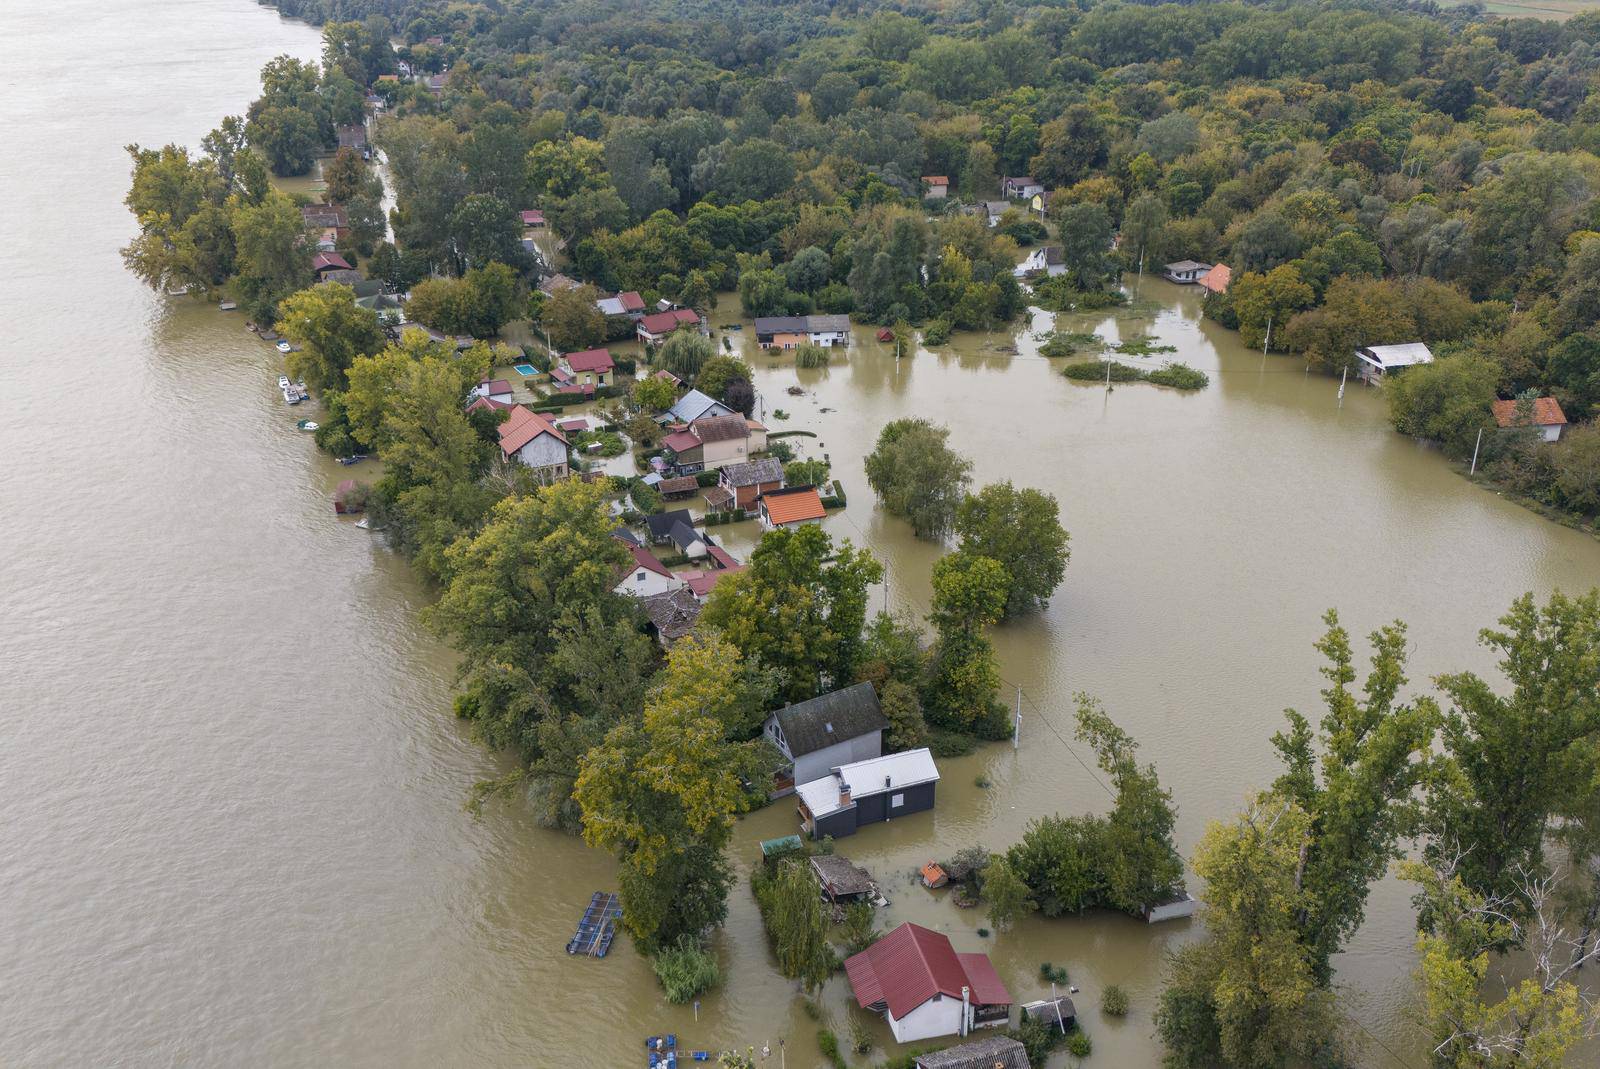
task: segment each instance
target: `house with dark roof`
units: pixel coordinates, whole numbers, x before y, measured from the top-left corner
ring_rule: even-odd
[[[651,536],[651,541],[656,544],[671,544],[682,554],[692,559],[706,556],[708,551],[707,540],[694,528],[692,516],[686,508],[646,516],[646,524]]]
[[[1001,193],[1003,198],[1027,200],[1044,192],[1044,185],[1031,176],[1016,176],[1014,177],[1003,177],[1001,185]]]
[[[1536,427],[1543,441],[1552,442],[1559,440],[1567,423],[1564,412],[1556,399],[1552,397],[1539,397],[1531,400],[1524,411],[1523,403],[1516,400],[1495,400],[1492,404],[1493,413],[1499,428]]]
[[[849,861],[846,857],[836,854],[811,856],[809,863],[824,896],[831,902],[850,902],[870,898],[878,889],[870,873]]]
[[[693,629],[701,610],[701,605],[685,587],[641,598],[640,604],[645,614],[648,628],[663,647],[669,647]]]
[[[996,1035],[917,1056],[914,1063],[915,1069],[1032,1069],[1026,1050],[1020,1041],[1001,1035]]]
[[[863,682],[776,710],[764,722],[763,733],[779,750],[790,764],[789,777],[793,783],[802,783],[828,776],[833,768],[882,755],[882,731],[887,727],[873,683]]]
[[[763,494],[782,489],[784,485],[783,465],[775,458],[768,458],[725,465],[720,469],[718,485],[732,495],[731,502],[738,508],[747,511],[754,508],[759,497]]]
[[[711,416],[732,415],[734,410],[697,389],[691,389],[657,420],[664,424],[677,423],[687,425],[697,420]]]
[[[950,1035],[965,1036],[980,1028],[1002,1027],[1009,1023],[1011,997],[985,953],[956,953],[948,937],[908,921],[893,930],[864,951],[845,960],[845,968],[854,997],[861,1008],[883,1014],[896,1040],[902,1043]]]
[[[835,766],[828,775],[809,781],[799,781],[795,789],[802,829],[814,839],[852,835],[862,826],[896,819],[933,809],[939,773],[930,751],[925,747]]]
[[[847,345],[850,337],[850,321],[848,315],[820,314],[800,316],[757,317],[753,325],[759,345],[783,349],[792,349],[806,343],[829,347]]]
[[[1065,273],[1066,267],[1063,247],[1050,245],[1035,248],[1029,254],[1014,270],[1014,276],[1020,279],[1031,277],[1044,276],[1054,277]]]

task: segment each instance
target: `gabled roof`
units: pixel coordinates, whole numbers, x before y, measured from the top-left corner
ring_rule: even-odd
[[[354,270],[346,259],[339,252],[318,252],[313,261],[313,269],[317,272],[329,269]]]
[[[1368,346],[1356,350],[1356,355],[1364,361],[1382,369],[1394,368],[1433,363],[1434,357],[1428,347],[1422,341],[1397,344]]]
[[[811,867],[827,891],[834,896],[848,896],[866,894],[874,888],[874,882],[870,873],[855,865],[842,855],[816,855],[810,859]]]
[[[721,470],[720,479],[727,485],[735,487],[753,486],[773,482],[781,483],[783,479],[782,463],[775,458],[768,458],[738,463],[724,466]]]
[[[697,389],[692,389],[673,405],[668,414],[675,422],[690,423],[706,415],[714,407],[721,410],[715,414],[728,414],[732,409]]]
[[[756,334],[849,332],[850,328],[849,316],[836,314],[771,317],[757,317],[753,324]]]
[[[918,1056],[915,1061],[916,1069],[1032,1069],[1025,1047],[1020,1041],[1003,1035],[992,1035],[986,1038]]]
[[[623,570],[625,574],[637,569],[642,569],[669,579],[675,578],[674,574],[652,553],[648,549],[631,542],[629,546],[634,565]]]
[[[646,525],[653,538],[665,538],[669,537],[674,527],[680,524],[687,524],[692,525],[692,517],[688,509],[677,509],[651,515],[645,517]]]
[[[567,439],[546,418],[522,406],[517,406],[510,411],[507,418],[499,427],[500,446],[507,457],[516,453],[541,434],[550,434],[563,445],[567,445]]]
[[[796,785],[796,793],[815,817],[823,818],[851,807],[861,798],[937,781],[940,777],[930,750],[921,748],[869,759],[839,766],[828,776]],[[841,799],[841,790],[849,791],[849,802]]]
[[[901,1019],[936,995],[960,999],[963,986],[970,988],[974,1004],[1007,1005],[1011,998],[997,979],[990,985],[987,978],[994,973],[991,965],[981,979],[991,999],[979,999],[973,977],[968,974],[968,965],[976,967],[978,958],[987,963],[986,954],[957,956],[946,936],[910,922],[900,925],[864,951],[847,959],[844,966],[859,1005],[866,1009],[882,1003],[894,1017]]]
[[[665,369],[659,369],[652,374],[651,378],[669,382],[674,386],[681,385],[681,380],[671,372]]]
[[[761,496],[760,503],[770,522],[776,526],[824,518],[826,512],[816,488],[811,486],[803,486],[771,491]]]
[[[575,372],[608,372],[613,370],[614,364],[612,356],[607,348],[599,348],[567,354],[564,359],[567,366]]]
[[[703,544],[704,540],[688,520],[677,523],[666,533],[676,547],[685,551],[697,543]]]
[[[694,571],[683,573],[681,577],[687,582],[688,587],[697,598],[704,598],[708,596],[720,580],[733,573],[724,569],[717,569],[709,571]]]
[[[949,185],[950,180],[946,175],[923,175],[920,180],[930,185]]]
[[[662,440],[662,445],[674,453],[682,453],[688,450],[699,447],[703,444],[700,438],[691,430],[680,430],[667,436]]]
[[[701,611],[700,603],[687,588],[680,587],[671,591],[653,595],[640,599],[640,604],[649,620],[664,640],[674,641],[686,635],[693,627]]]
[[[1231,283],[1231,270],[1226,264],[1216,264],[1199,279],[1199,284],[1208,291],[1221,294],[1226,291]]]
[[[690,430],[701,442],[715,442],[748,438],[750,429],[743,416],[735,414],[701,418],[692,423]]]
[[[616,298],[621,304],[625,311],[632,312],[642,312],[646,306],[641,296],[636,290],[617,293]]]
[[[503,379],[483,380],[477,386],[484,396],[508,395],[512,393],[512,387],[508,380]]]
[[[799,757],[887,727],[873,683],[863,682],[777,710],[774,715],[793,756]]]
[[[1566,425],[1567,420],[1557,400],[1552,397],[1540,397],[1533,400],[1531,419],[1531,426],[1557,426]],[[1519,402],[1512,400],[1497,400],[1492,403],[1493,414],[1499,426],[1505,428],[1522,425],[1519,410]]]
[[[486,396],[479,396],[466,406],[466,411],[470,412],[483,409],[508,411],[518,407],[514,402],[503,401]]]
[[[611,537],[630,545],[635,546],[641,545],[640,540],[636,534],[625,526],[619,525],[610,532]]]
[[[639,327],[649,333],[657,334],[670,332],[682,325],[699,323],[699,316],[690,309],[674,309],[643,316],[639,322]]]
[[[543,211],[538,209],[528,209],[520,212],[520,216],[522,223],[526,226],[538,226],[545,224],[545,219]]]
[[[1198,270],[1209,270],[1211,265],[1191,260],[1183,260],[1165,265],[1165,271],[1175,273]]]

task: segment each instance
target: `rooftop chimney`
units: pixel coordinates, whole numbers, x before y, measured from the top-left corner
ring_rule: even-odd
[[[851,791],[848,783],[842,775],[837,775],[839,795],[839,803],[841,807],[848,806],[851,802]]]

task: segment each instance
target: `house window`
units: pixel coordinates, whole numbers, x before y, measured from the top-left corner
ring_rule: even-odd
[[[637,574],[637,581],[642,582],[645,580],[646,574],[645,570],[640,570]]]
[[[891,808],[897,808],[903,806],[904,802],[904,794],[892,794],[890,804]]]

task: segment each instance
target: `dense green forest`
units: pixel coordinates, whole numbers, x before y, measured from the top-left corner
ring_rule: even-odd
[[[1587,520],[1600,505],[1600,13],[1559,23],[1486,17],[1479,7],[1365,3],[823,3],[284,0],[280,10],[326,24],[321,64],[278,58],[263,71],[262,96],[191,150],[133,146],[131,269],[157,288],[228,294],[298,345],[289,366],[322,394],[325,449],[380,453],[387,465],[370,507],[443,594],[427,619],[464,654],[459,714],[521,764],[498,788],[619,857],[628,931],[684,998],[716,980],[701,941],[727,914],[729,829],[774,766],[758,728],[764,710],[857,680],[877,686],[897,745],[957,747],[1007,731],[989,628],[1047,603],[1069,559],[1054,498],[1006,483],[968,494],[968,462],[948,449],[945,428],[905,419],[886,425],[866,470],[885,512],[956,548],[935,564],[929,625],[866,611],[879,562],[816,528],[768,534],[745,571],[717,585],[696,632],[661,658],[612,574],[627,558],[607,504],[628,481],[539,485],[499,461],[495,413],[462,411],[468,389],[504,358],[486,345],[512,320],[539,320],[560,349],[604,343],[595,293],[631,290],[708,313],[731,291],[751,315],[833,312],[892,327],[895,346],[1009,324],[1031,303],[1061,310],[1115,305],[1123,273],[1183,258],[1231,266],[1232,286],[1205,299],[1205,314],[1257,346],[1337,377],[1363,345],[1425,341],[1438,357],[1386,385],[1396,428],[1435,442],[1522,495]],[[1368,887],[1404,854],[1418,888],[1423,1016],[1439,1067],[1557,1065],[1595,1019],[1572,978],[1594,952],[1600,725],[1600,600],[1521,601],[1485,636],[1514,688],[1506,697],[1470,673],[1438,677],[1435,694],[1405,695],[1405,631],[1398,623],[1372,633],[1372,672],[1359,688],[1350,638],[1331,613],[1324,639],[1327,711],[1315,722],[1292,711],[1275,743],[1285,769],[1235,820],[1212,825],[1192,861],[1212,891],[1205,939],[1174,959],[1156,1023],[1174,1066],[1338,1064],[1345,1031],[1332,998],[1336,956],[1362,921]],[[1138,910],[1174,886],[1173,803],[1127,737],[1086,697],[1078,727],[1119,789],[1112,816],[1044,818],[1008,851],[966,865],[1001,930],[1023,911]],[[484,340],[463,351],[415,332],[393,337],[347,287],[313,284],[311,252],[322,210],[342,218],[335,250],[438,331]],[[726,401],[749,393],[749,368],[682,333],[650,356]],[[810,921],[773,928],[780,962],[808,987],[835,962]],[[612,421],[642,439],[675,392],[647,379]],[[1571,424],[1559,443],[1495,420],[1493,401],[1514,402],[1514,424],[1552,397]],[[1507,998],[1479,989],[1494,954],[1532,949],[1536,966]],[[1012,272],[1025,247],[1059,244],[1067,270],[1028,291]],[[383,182],[344,139],[370,113],[396,202],[385,217]],[[269,177],[305,175],[322,156],[327,207],[274,190]],[[1044,212],[1003,200],[1003,179],[1026,175],[1046,191]],[[761,880],[763,912],[779,917],[789,875]],[[548,220],[546,252],[524,240],[523,211]],[[547,298],[537,290],[557,270],[588,285]],[[1583,943],[1546,946],[1558,916]]]

